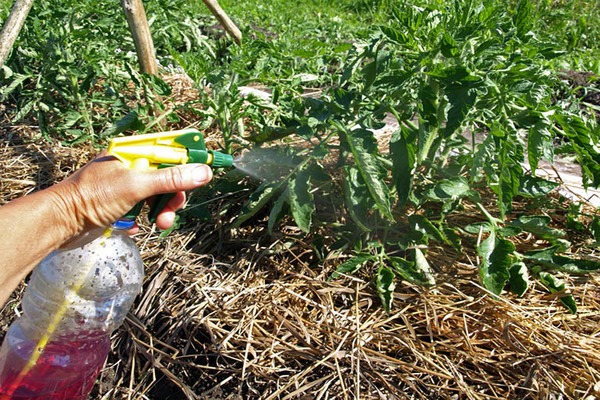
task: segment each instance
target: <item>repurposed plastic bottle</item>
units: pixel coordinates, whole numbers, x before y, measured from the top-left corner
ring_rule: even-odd
[[[141,287],[143,278],[143,262],[133,240],[123,231],[108,229],[103,234],[85,245],[64,250],[57,250],[45,258],[34,270],[22,302],[23,314],[10,326],[0,350],[0,399],[9,399],[85,400],[89,394],[110,350],[110,335],[123,321]]]

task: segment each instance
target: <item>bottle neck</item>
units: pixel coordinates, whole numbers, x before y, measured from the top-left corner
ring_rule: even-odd
[[[115,230],[126,231],[132,228],[135,224],[135,217],[131,218],[127,217],[123,217],[111,224],[111,228]]]

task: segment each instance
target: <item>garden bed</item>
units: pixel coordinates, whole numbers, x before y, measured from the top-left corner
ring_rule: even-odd
[[[549,294],[537,283],[523,299],[508,294],[496,300],[480,285],[475,248],[463,242],[464,254],[458,254],[449,247],[433,245],[428,250],[429,261],[439,273],[438,284],[429,289],[402,282],[394,293],[394,310],[385,314],[367,273],[328,281],[328,277],[343,260],[326,253],[320,260],[315,251],[315,236],[304,236],[297,228],[285,224],[272,235],[267,235],[265,219],[230,232],[223,229],[227,222],[216,219],[207,223],[189,223],[164,239],[148,224],[136,238],[146,264],[145,286],[123,327],[113,335],[113,350],[91,397],[101,399],[149,398],[154,399],[215,398],[433,398],[448,399],[565,398],[590,399],[600,396],[600,340],[598,336],[600,297],[599,276],[563,276],[580,308],[573,316],[557,301],[561,293]],[[29,125],[11,125],[3,115],[0,136],[0,164],[5,172],[1,178],[0,199],[3,203],[64,178],[93,155],[93,150],[83,147],[67,148],[38,139],[37,129]],[[3,331],[16,315],[21,287],[2,310]],[[464,210],[464,224],[470,223],[475,210]],[[522,237],[520,245],[533,247],[532,238]],[[324,229],[320,234],[327,240],[331,233]]]

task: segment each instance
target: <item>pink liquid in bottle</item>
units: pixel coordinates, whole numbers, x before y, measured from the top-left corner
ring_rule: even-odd
[[[8,333],[8,339],[11,345],[6,347],[0,357],[2,361],[0,365],[0,399],[36,399],[59,400],[85,400],[92,388],[110,349],[110,338],[108,333],[100,332],[79,332],[75,335],[63,335],[47,344],[36,363],[25,376],[19,377],[30,358],[36,344],[26,339],[19,329],[15,329]]]

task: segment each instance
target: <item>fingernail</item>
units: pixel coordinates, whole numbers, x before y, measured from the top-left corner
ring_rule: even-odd
[[[211,171],[209,167],[205,165],[200,165],[193,169],[193,176],[195,183],[199,184],[203,184],[210,180],[210,175]]]

